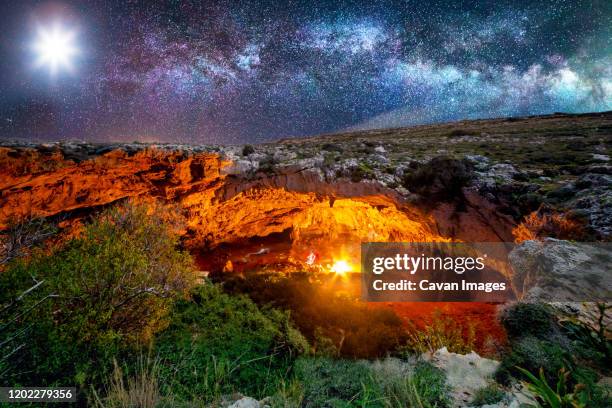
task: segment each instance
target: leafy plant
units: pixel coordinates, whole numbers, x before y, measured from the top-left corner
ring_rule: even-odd
[[[497,404],[505,398],[506,394],[497,384],[491,384],[478,390],[477,390],[472,401],[472,405],[477,406]]]
[[[506,330],[509,337],[533,336],[537,338],[546,339],[551,332],[553,325],[553,316],[549,307],[540,303],[533,303],[519,302],[507,308],[501,313],[500,320]]]
[[[536,372],[542,367],[545,374],[549,381],[553,379],[559,370],[563,367],[564,361],[571,360],[571,355],[563,348],[560,345],[550,341],[544,341],[532,336],[527,336],[513,342],[511,351],[503,358],[496,374],[496,379],[502,383],[508,383],[511,376],[519,376],[523,373],[516,369],[517,365],[525,368],[529,371]]]
[[[580,408],[587,407],[588,396],[584,391],[584,385],[578,383],[571,392],[568,389],[568,380],[571,373],[564,368],[561,368],[558,373],[558,378],[554,389],[549,384],[543,369],[539,369],[539,377],[537,377],[527,370],[520,367],[515,367],[521,372],[530,380],[523,383],[536,397],[540,404],[536,406],[547,408]]]
[[[28,335],[20,337],[20,353],[13,353],[6,363],[10,369],[5,374],[5,383],[48,384],[99,381],[111,367],[112,358],[124,350],[149,341],[155,333],[168,324],[167,312],[174,299],[184,296],[194,281],[194,270],[190,255],[176,249],[178,239],[169,220],[173,216],[160,207],[127,203],[106,211],[85,228],[82,234],[50,254],[39,250],[27,259],[15,260],[0,277],[0,343],[15,337],[27,327]]]
[[[462,188],[468,185],[473,178],[473,172],[470,162],[463,160],[459,160],[449,157],[440,156],[432,159],[428,162],[423,164],[417,164],[413,170],[405,173],[403,180],[403,185],[411,191],[422,195],[444,201],[452,201],[462,197]]]
[[[163,393],[173,393],[178,399],[189,400],[197,397],[209,402],[218,398],[223,394],[239,390],[250,395],[264,396],[271,395],[280,381],[285,379],[293,360],[308,349],[308,344],[289,322],[288,315],[273,309],[262,310],[245,296],[229,296],[212,284],[207,283],[194,289],[189,300],[178,300],[171,313],[171,325],[156,338],[155,351],[160,359],[160,374],[163,380]]]
[[[612,363],[612,343],[609,339],[609,330],[605,322],[607,317],[607,312],[611,307],[605,303],[597,303],[598,315],[597,319],[595,323],[591,323],[578,320],[574,321],[566,320],[561,322],[565,332],[570,338],[574,340],[574,349],[584,358],[590,359],[609,367]]]

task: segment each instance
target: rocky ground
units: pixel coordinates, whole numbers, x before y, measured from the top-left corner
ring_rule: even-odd
[[[125,143],[117,144],[100,144],[72,141],[40,144],[1,140],[0,145],[7,149],[4,155],[21,155],[14,150],[35,149],[40,155],[27,171],[41,171],[63,166],[68,162],[80,163],[118,149],[130,155],[147,148],[182,152],[186,154],[215,153],[232,163],[224,172],[246,178],[256,178],[266,174],[311,173],[327,184],[342,181],[381,186],[393,190],[407,200],[417,201],[433,191],[416,184],[410,175],[423,170],[423,166],[434,158],[445,157],[461,160],[469,169],[471,178],[466,187],[496,206],[498,211],[511,217],[517,222],[524,216],[544,205],[570,214],[577,219],[585,220],[595,239],[609,240],[612,231],[612,112],[575,115],[556,114],[547,116],[454,122],[448,124],[326,135],[309,138],[287,139],[275,143],[229,146]],[[441,173],[448,167],[448,162],[433,162]]]

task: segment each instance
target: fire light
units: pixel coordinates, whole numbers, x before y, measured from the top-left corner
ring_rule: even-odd
[[[332,266],[331,271],[339,275],[343,275],[349,272],[351,272],[352,269],[350,265],[347,261],[343,260],[336,260]]]

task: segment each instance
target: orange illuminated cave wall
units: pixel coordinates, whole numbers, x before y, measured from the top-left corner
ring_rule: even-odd
[[[15,219],[31,216],[60,216],[69,220],[77,213],[83,214],[129,197],[151,198],[176,204],[187,220],[188,227],[186,241],[191,248],[203,247],[211,248],[221,244],[288,231],[296,249],[317,243],[322,248],[332,248],[339,243],[356,244],[365,241],[437,241],[450,239],[463,240],[498,241],[510,236],[512,225],[498,216],[495,209],[480,202],[473,197],[465,210],[457,214],[449,204],[442,203],[432,211],[425,211],[399,197],[395,191],[381,187],[374,183],[355,183],[339,180],[329,184],[305,172],[265,175],[230,175],[225,172],[230,163],[211,153],[198,153],[144,149],[132,154],[117,150],[79,162],[67,159],[58,151],[46,152],[33,149],[0,148],[0,229]],[[355,248],[343,248],[351,253]]]

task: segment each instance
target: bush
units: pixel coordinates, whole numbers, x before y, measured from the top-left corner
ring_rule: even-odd
[[[500,319],[509,337],[516,338],[523,336],[533,336],[537,338],[544,339],[551,334],[553,327],[553,316],[550,308],[543,304],[537,303],[527,303],[519,302],[503,310],[500,316]]]
[[[245,145],[244,146],[242,152],[242,156],[248,156],[256,151],[253,146],[248,144],[247,144]]]
[[[175,298],[183,296],[194,281],[193,265],[189,254],[176,250],[177,238],[169,222],[170,216],[159,207],[124,204],[105,212],[84,229],[83,235],[71,240],[63,247],[49,254],[41,251],[32,255],[28,260],[21,259],[10,264],[5,272],[0,275],[0,327],[0,343],[10,343],[21,348],[8,359],[9,370],[5,375],[3,383],[45,385],[78,383],[99,380],[111,366],[112,358],[121,350],[150,340],[155,333],[167,325],[167,311]]]
[[[27,217],[12,222],[5,230],[0,232],[0,267],[8,263],[15,258],[26,256],[32,248],[38,246],[57,233],[57,228],[42,218],[37,218]]]
[[[593,235],[589,232],[584,220],[571,214],[565,214],[552,211],[543,208],[528,215],[524,219],[519,225],[512,230],[512,233],[515,238],[515,242],[519,243],[528,240],[541,240],[547,237],[568,240],[589,241],[593,239]]]
[[[500,403],[505,397],[505,393],[497,384],[492,384],[478,390],[477,390],[472,401],[472,405],[474,406],[491,405]]]
[[[285,377],[293,360],[308,349],[308,345],[302,336],[291,325],[287,314],[271,309],[262,311],[247,297],[226,295],[215,285],[205,284],[194,289],[191,300],[179,300],[172,311],[172,324],[157,337],[155,349],[161,364],[160,370],[164,393],[173,393],[176,398],[190,400],[198,397],[210,402],[224,394],[239,390],[252,396],[269,396]]]
[[[443,371],[426,362],[419,362],[415,368],[411,379],[413,383],[413,387],[418,398],[425,407],[446,407],[452,405],[448,395],[451,388],[446,385],[446,379]]]
[[[447,157],[436,157],[424,164],[418,164],[414,171],[406,173],[403,179],[403,185],[408,189],[423,196],[437,199],[443,201],[451,201],[462,197],[462,188],[468,185],[473,177],[473,172],[471,164],[466,160],[459,160]]]
[[[276,170],[276,166],[278,165],[278,161],[276,160],[272,154],[267,154],[259,163],[259,165],[258,170],[264,173],[269,174],[274,174]]]
[[[357,299],[341,296],[323,282],[313,280],[306,274],[293,274],[287,277],[277,273],[258,273],[226,280],[223,288],[230,293],[241,293],[249,295],[257,304],[291,311],[292,320],[307,339],[314,343],[324,337],[333,343],[324,345],[328,351],[335,348],[340,356],[359,358],[381,357],[395,350],[405,341],[405,331],[402,320],[391,310],[370,307]]]
[[[349,173],[350,171],[349,177],[352,182],[359,182],[365,179],[371,179],[374,177],[374,173],[371,167],[365,163],[360,163],[359,165],[354,167],[350,168]]]
[[[469,324],[466,328],[449,317],[444,317],[439,310],[435,310],[432,322],[421,329],[411,322],[408,322],[408,340],[405,349],[412,353],[434,352],[443,347],[447,347],[450,352],[465,354],[471,352],[475,347],[476,330],[474,324]]]
[[[324,358],[301,358],[295,365],[295,378],[302,383],[304,407],[388,407],[392,408],[415,407],[450,407],[449,389],[443,372],[429,363],[419,361],[413,364],[397,359],[389,358],[371,363],[363,360],[335,360]]]
[[[374,379],[368,363],[366,361],[334,360],[326,358],[304,358],[297,361],[294,368],[296,377],[304,385],[304,407],[345,407],[354,406],[383,407],[382,401],[376,401],[380,397],[381,391]]]
[[[608,311],[612,306],[605,303],[597,303],[598,314],[596,321],[592,323],[585,321],[567,319],[560,322],[563,332],[572,342],[572,349],[578,358],[585,360],[589,360],[602,367],[608,367],[612,366],[612,342],[609,338],[609,329],[606,322],[608,318]]]
[[[513,347],[510,353],[504,357],[496,374],[497,380],[506,385],[509,381],[511,376],[523,378],[522,373],[516,367],[522,367],[533,373],[537,373],[542,368],[546,377],[550,382],[555,381],[558,371],[564,366],[564,362],[571,358],[567,351],[557,344],[547,341],[541,340],[532,336],[526,336],[513,343]]]
[[[324,143],[321,147],[321,149],[325,151],[332,152],[343,153],[344,151],[344,149],[340,145],[332,143]]]

